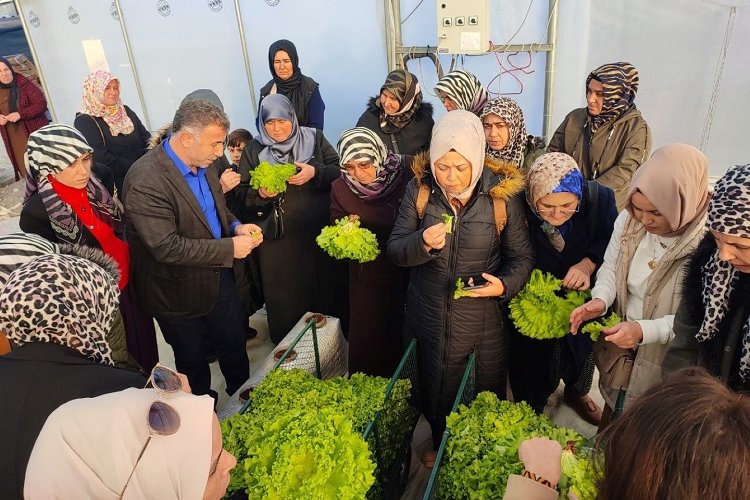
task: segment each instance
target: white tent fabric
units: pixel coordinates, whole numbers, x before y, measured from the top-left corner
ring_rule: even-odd
[[[81,82],[89,71],[84,46],[101,45],[110,70],[122,78],[123,101],[144,117],[134,82],[139,80],[152,129],[169,120],[183,95],[196,88],[212,87],[223,100],[233,126],[255,130],[251,98],[270,77],[266,57],[267,46],[278,38],[289,38],[297,44],[303,72],[318,81],[327,107],[325,133],[333,144],[343,130],[354,125],[369,97],[376,94],[387,73],[384,2],[380,0],[345,2],[335,0],[239,2],[254,85],[250,87],[245,72],[234,2],[217,0],[199,2],[119,0],[138,74],[131,68],[118,20],[111,14],[115,4],[98,0],[71,0],[65,3],[36,0],[20,0],[19,4],[36,49],[58,120],[70,123],[80,106]],[[570,110],[584,105],[584,81],[589,71],[603,63],[626,60],[638,67],[641,83],[636,102],[652,129],[655,147],[678,140],[700,147],[709,155],[711,175],[721,175],[730,165],[750,162],[750,152],[744,143],[750,109],[750,0],[631,0],[623,1],[559,0],[557,59],[554,88],[552,131]],[[525,112],[529,132],[542,135],[546,53],[523,53],[457,57],[453,63],[475,73],[494,92],[514,97]],[[545,42],[549,13],[548,0],[491,0],[492,43],[528,44]],[[435,46],[437,5],[434,0],[400,0],[403,46]],[[431,92],[437,78],[434,66],[428,59],[411,60],[407,67],[418,76],[427,101],[434,103],[437,117],[445,111]],[[444,69],[451,67],[451,56],[440,56]]]

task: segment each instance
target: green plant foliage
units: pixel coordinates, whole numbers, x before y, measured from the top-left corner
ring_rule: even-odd
[[[446,234],[450,234],[452,231],[454,216],[450,214],[446,213],[442,214],[443,221],[446,226]]]
[[[336,259],[349,259],[364,263],[374,260],[380,253],[376,236],[370,230],[360,227],[359,217],[354,215],[337,219],[334,225],[324,227],[321,232],[316,238],[316,242],[327,254]]]
[[[597,341],[600,335],[604,329],[610,328],[621,322],[623,320],[617,314],[613,312],[608,317],[595,320],[586,324],[582,327],[581,332],[591,335],[592,341]]]
[[[448,416],[446,422],[449,433],[439,477],[439,498],[452,499],[502,499],[510,474],[522,474],[523,466],[518,456],[518,448],[524,440],[535,437],[545,437],[558,441],[563,447],[580,446],[585,439],[573,430],[557,427],[545,416],[538,415],[525,403],[514,403],[499,400],[493,392],[483,392],[478,394],[470,408],[462,404],[458,410]]]
[[[534,269],[528,282],[522,291],[510,301],[510,316],[519,332],[530,337],[540,339],[563,338],[570,330],[570,315],[573,310],[584,303],[589,296],[589,292],[584,292],[562,288],[562,281],[556,278],[551,273],[544,273],[538,269]]]
[[[456,285],[453,296],[454,300],[463,297],[469,297],[471,292],[464,289],[465,284],[461,278],[457,278]]]
[[[229,491],[245,490],[250,498],[365,498],[376,481],[376,456],[361,435],[377,413],[381,412],[380,452],[384,456],[394,458],[405,435],[410,429],[407,416],[411,384],[409,380],[398,380],[387,400],[385,395],[388,379],[356,373],[349,379],[339,377],[323,381],[300,369],[286,370],[276,369],[251,394],[251,403],[248,412],[231,417],[221,423],[225,448],[236,456],[239,464],[232,475]]]
[[[254,189],[258,189],[263,188],[270,193],[281,193],[286,191],[287,187],[287,181],[296,174],[296,166],[293,164],[271,164],[267,162],[261,162],[256,168],[250,171],[250,186]]]
[[[577,455],[573,450],[564,449],[561,458],[562,477],[558,485],[559,491],[570,491],[580,500],[596,500],[598,491],[596,487],[597,474],[595,469],[591,452],[580,451]]]

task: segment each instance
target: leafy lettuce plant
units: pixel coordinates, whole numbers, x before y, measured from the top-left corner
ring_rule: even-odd
[[[361,435],[380,410],[383,432],[379,434],[380,455],[392,461],[406,433],[411,430],[407,416],[411,384],[409,380],[398,380],[387,401],[385,395],[388,379],[356,373],[349,379],[339,377],[323,381],[302,370],[279,370],[271,372],[251,394],[251,404],[247,413],[236,415],[222,422],[222,432],[226,449],[234,454],[239,463],[232,476],[229,492],[243,490],[252,498],[365,498],[376,484],[377,472],[374,452]]]
[[[563,290],[561,280],[556,278],[551,273],[544,273],[538,269],[534,269],[528,282],[521,292],[509,302],[510,316],[519,332],[527,336],[538,339],[562,338],[569,332],[570,324],[569,318],[572,310],[583,304],[590,295],[588,291],[584,292],[573,290]]]
[[[514,403],[499,400],[493,392],[483,392],[478,394],[470,408],[462,404],[457,412],[451,413],[446,420],[449,435],[439,477],[439,498],[454,499],[502,499],[510,474],[522,474],[523,466],[518,456],[518,448],[524,440],[535,437],[546,437],[557,441],[564,447],[581,445],[585,439],[573,430],[557,427],[545,416],[538,415],[525,403]]]
[[[324,227],[321,232],[316,238],[316,242],[327,254],[336,259],[349,259],[364,263],[374,260],[380,253],[376,236],[369,230],[360,226],[359,215],[350,215],[336,220],[334,225]]]
[[[267,162],[261,162],[257,167],[250,172],[250,186],[254,189],[258,189],[263,188],[270,193],[281,193],[286,191],[288,180],[297,173],[295,164],[271,164]]]
[[[461,278],[458,278],[456,282],[456,287],[454,291],[453,298],[454,300],[459,298],[464,297],[470,296],[470,291],[464,290],[465,284]]]

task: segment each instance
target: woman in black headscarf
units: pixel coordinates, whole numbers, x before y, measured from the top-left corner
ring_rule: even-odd
[[[259,110],[260,103],[266,96],[278,93],[287,97],[293,106],[299,125],[316,129],[323,130],[325,105],[322,99],[319,89],[319,84],[311,78],[302,74],[299,65],[299,59],[295,45],[289,40],[283,39],[275,42],[270,46],[268,56],[272,78],[260,91]],[[256,125],[260,129],[259,121],[256,117]]]
[[[422,93],[416,76],[406,70],[398,69],[389,73],[377,97],[371,98],[365,111],[358,120],[356,126],[368,128],[377,134],[389,150],[397,154],[406,155],[413,155],[428,150],[434,122],[432,116],[432,104],[422,102]]]

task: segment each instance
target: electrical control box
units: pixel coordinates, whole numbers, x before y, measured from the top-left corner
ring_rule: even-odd
[[[490,0],[437,0],[437,25],[438,41],[437,45],[438,53],[453,54],[478,54],[487,52],[490,48],[489,42],[490,30]]]

